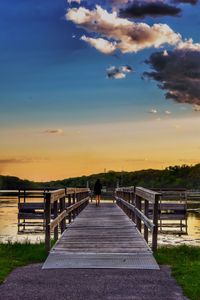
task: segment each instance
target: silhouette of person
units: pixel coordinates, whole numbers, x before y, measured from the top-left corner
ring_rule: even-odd
[[[97,179],[94,186],[94,194],[96,198],[96,206],[99,205],[100,205],[101,195],[102,185],[99,179]]]

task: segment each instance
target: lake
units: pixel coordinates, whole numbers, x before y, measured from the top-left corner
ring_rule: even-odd
[[[28,233],[24,234],[18,233],[17,219],[18,207],[17,208],[18,203],[18,199],[15,197],[5,197],[0,199],[0,241],[7,242],[8,240],[13,241],[23,241],[28,240],[31,242],[38,242],[44,240],[44,233],[40,232],[41,233]],[[200,246],[200,213],[196,212],[189,211],[187,216],[188,226],[188,235],[180,235],[182,236],[171,234],[159,234],[158,241],[159,245],[176,245],[181,244],[196,245]],[[187,204],[189,208],[193,206],[192,202]],[[200,202],[199,205],[200,208]]]

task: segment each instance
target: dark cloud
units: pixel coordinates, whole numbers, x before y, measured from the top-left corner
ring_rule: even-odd
[[[165,52],[154,52],[146,62],[154,71],[143,73],[144,77],[152,79],[158,82],[158,87],[166,91],[166,99],[172,99],[177,102],[182,103],[196,104],[199,105],[200,103],[200,45],[197,44],[192,47],[192,43],[186,43],[186,47],[183,42],[183,45],[173,51]]]
[[[170,4],[159,1],[157,2],[135,2],[127,7],[120,10],[120,15],[121,17],[134,18],[145,18],[143,17],[148,16],[157,17],[170,15],[168,16],[177,16],[181,12],[180,8]]]
[[[175,0],[172,2],[177,3],[182,3],[194,5],[197,4],[198,0]]]
[[[9,158],[7,159],[0,159],[0,164],[6,165],[9,164],[16,164],[20,163],[18,164],[25,163],[29,163],[33,161],[32,159],[22,158]]]

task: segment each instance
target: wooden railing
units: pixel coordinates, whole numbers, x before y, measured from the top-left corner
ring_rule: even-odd
[[[78,189],[70,188],[65,189],[61,189],[45,193],[45,242],[46,250],[50,252],[51,244],[51,231],[54,230],[54,240],[56,241],[58,238],[58,229],[60,224],[61,235],[63,233],[66,227],[66,217],[68,217],[69,223],[82,211],[89,202],[89,198],[90,190],[86,188]],[[51,220],[51,215],[52,203],[53,205],[53,212],[54,218],[55,219]],[[68,204],[66,208],[66,199]]]
[[[139,231],[142,232],[142,222],[145,229],[143,231],[145,240],[148,244],[148,238],[149,230],[152,234],[152,249],[153,251],[157,250],[158,223],[158,209],[159,201],[161,194],[157,192],[140,187],[131,187],[127,188],[117,188],[115,192],[115,196],[117,204],[121,207],[124,211],[135,223]],[[152,205],[153,214],[152,221],[149,217],[149,203],[153,204]]]

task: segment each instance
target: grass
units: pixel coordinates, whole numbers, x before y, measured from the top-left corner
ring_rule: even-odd
[[[24,266],[31,263],[37,263],[42,262],[46,259],[47,255],[47,253],[45,249],[44,243],[32,244],[28,243],[30,242],[21,243],[15,242],[17,243],[7,243],[9,244],[0,243],[0,283],[4,282],[3,281],[12,270],[17,267]]]
[[[177,247],[165,247],[159,248],[155,255],[155,256],[159,264],[171,265],[172,270],[172,274],[183,289],[184,292],[187,297],[192,300],[200,300],[200,247],[179,246]],[[31,244],[27,242],[25,243],[10,243],[6,244],[0,243],[0,284],[14,268],[26,265],[31,263],[35,263],[42,262],[46,259],[47,255],[44,244],[45,243]]]
[[[196,247],[181,245],[183,246],[171,247],[163,247],[159,249],[155,255],[156,260],[159,264],[170,265],[172,270],[172,274],[176,279],[179,284],[183,289],[184,293],[189,299],[194,300],[200,300],[200,247]]]

